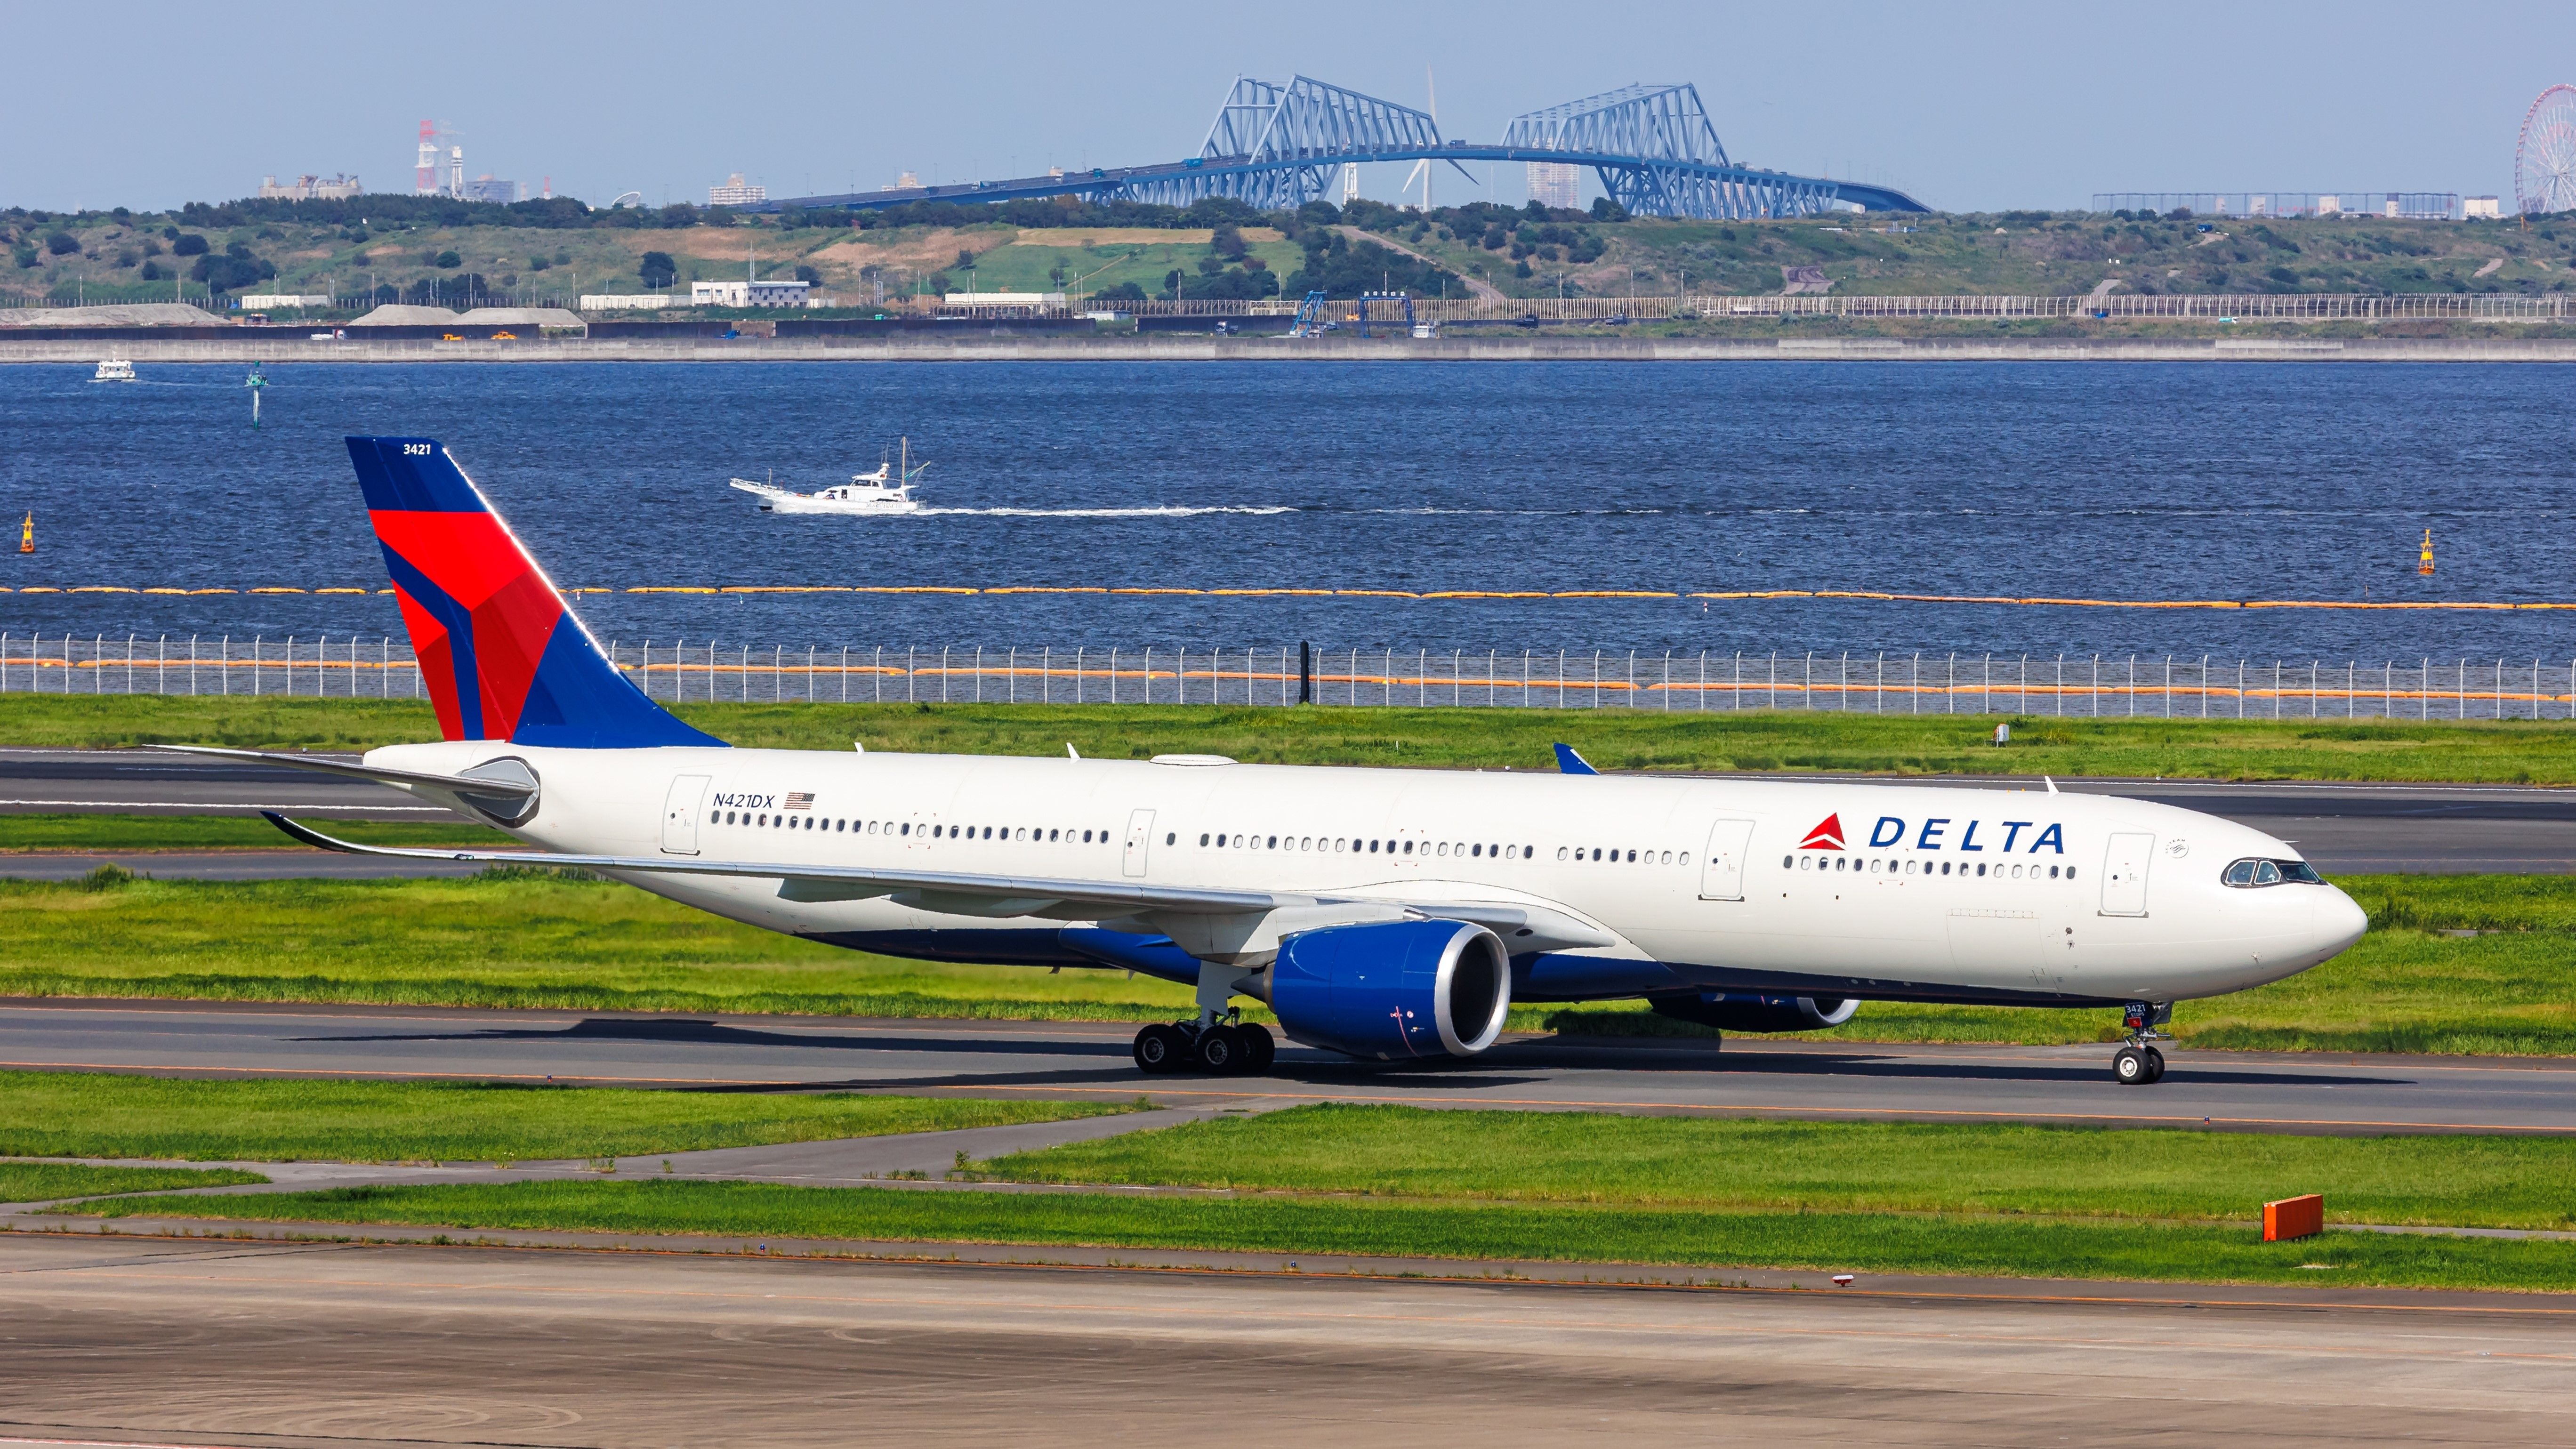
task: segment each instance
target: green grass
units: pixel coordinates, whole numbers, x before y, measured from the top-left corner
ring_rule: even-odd
[[[1216,752],[1255,762],[1552,769],[1551,742],[1571,742],[1603,769],[1796,771],[2493,782],[2576,784],[2576,728],[2563,721],[2371,722],[2015,718],[2013,747],[1991,748],[1992,717],[1818,713],[1672,714],[1652,710],[1264,709],[1203,706],[685,704],[678,714],[737,745],[846,751],[856,739],[877,750],[1060,756],[1069,741],[1089,757],[1138,758],[1161,752]],[[152,743],[206,743],[255,748],[355,749],[437,737],[428,706],[408,701],[17,695],[0,701],[0,741],[25,746],[103,747]]]
[[[0,1156],[73,1156],[200,1160],[499,1161],[609,1157],[1057,1120],[1130,1110],[1118,1105],[1021,1100],[933,1099],[847,1094],[755,1094],[554,1087],[536,1085],[259,1079],[206,1081],[79,1073],[0,1072]]]
[[[22,1203],[126,1193],[154,1192],[181,1188],[259,1184],[270,1180],[262,1174],[231,1169],[101,1167],[72,1164],[0,1162],[0,1202]]]
[[[621,1011],[788,1012],[843,1015],[1156,1020],[1187,1013],[1190,989],[1109,970],[1064,971],[910,962],[847,951],[731,922],[613,883],[498,872],[465,880],[256,882],[134,881],[108,886],[0,881],[0,994],[335,1002]]]
[[[256,816],[189,816],[110,814],[9,815],[4,836],[0,836],[0,875],[8,872],[8,854],[38,851],[168,851],[303,848]],[[407,847],[508,848],[518,843],[500,831],[463,822],[326,821],[325,826],[335,836],[366,844]]]
[[[1019,1019],[1158,1020],[1189,1010],[1190,989],[1116,971],[922,963],[845,951],[722,920],[613,883],[496,872],[471,880],[63,883],[0,882],[0,994],[347,1002],[528,1008]],[[2175,1031],[2191,1045],[2254,1049],[2576,1055],[2576,880],[2554,877],[2353,877],[2342,882],[2374,914],[2371,933],[2327,965],[2256,990],[2177,1006]],[[2112,1012],[1868,1004],[1846,1026],[1804,1036],[1822,1040],[2070,1043],[2102,1040],[2115,1024]],[[1519,1005],[1513,1028],[1585,1035],[1707,1035],[1624,1002],[1577,1007]],[[2461,940],[2437,934],[2448,928],[2495,932]]]
[[[982,1165],[982,1174],[1011,1181],[1200,1187],[1398,1197],[1748,1211],[1964,1213],[2211,1221],[2259,1219],[2262,1201],[2309,1192],[2324,1193],[2332,1222],[2553,1229],[2576,1227],[2576,1139],[2485,1136],[2319,1137],[2017,1125],[1810,1122],[1322,1105],[1192,1124],[1009,1156]]]
[[[1429,1257],[1459,1260],[1496,1259],[1804,1268],[1964,1275],[2576,1291],[2576,1242],[2330,1233],[2323,1238],[2267,1245],[2249,1228],[2015,1218],[1824,1212],[1762,1213],[1514,1204],[1391,1202],[1363,1199],[1137,1197],[1084,1194],[1015,1195],[644,1181],[348,1189],[190,1200],[187,1215],[230,1220],[421,1224],[464,1228],[1025,1244]],[[82,1209],[120,1216],[170,1213],[168,1205],[126,1201]]]

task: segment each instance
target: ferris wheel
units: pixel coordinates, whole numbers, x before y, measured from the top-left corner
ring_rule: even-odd
[[[2530,106],[2517,139],[2515,185],[2517,211],[2527,214],[2576,210],[2576,86],[2556,84],[2543,91]]]

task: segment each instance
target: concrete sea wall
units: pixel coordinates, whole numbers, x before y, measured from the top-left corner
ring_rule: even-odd
[[[574,362],[1383,361],[2119,361],[2576,362],[2576,340],[2493,338],[2437,339],[2316,339],[2251,337],[2212,339],[1726,339],[1530,336],[1451,337],[1437,340],[1196,336],[1048,337],[981,332],[937,339],[773,338],[552,339],[527,341],[156,339],[106,341],[0,338],[0,363],[89,365],[110,354],[138,362]]]

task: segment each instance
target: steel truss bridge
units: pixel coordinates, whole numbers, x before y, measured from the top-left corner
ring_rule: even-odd
[[[1430,114],[1299,75],[1284,85],[1237,77],[1196,156],[1181,161],[950,185],[783,199],[751,210],[858,209],[931,201],[983,203],[1071,195],[1097,202],[1128,201],[1184,207],[1210,197],[1225,197],[1265,210],[1289,210],[1324,197],[1344,165],[1414,161],[1450,165],[1472,181],[1466,161],[1540,162],[1593,168],[1610,197],[1632,215],[1727,220],[1815,215],[1846,204],[1877,211],[1925,212],[1929,208],[1893,188],[1801,176],[1737,164],[1726,155],[1694,85],[1633,85],[1516,117],[1497,144],[1445,139]]]

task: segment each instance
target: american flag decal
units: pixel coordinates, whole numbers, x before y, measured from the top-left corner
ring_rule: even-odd
[[[807,792],[790,793],[785,797],[784,808],[791,811],[811,809],[815,798],[814,794]]]

